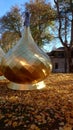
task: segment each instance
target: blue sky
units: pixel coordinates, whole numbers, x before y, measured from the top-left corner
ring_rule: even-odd
[[[9,11],[11,7],[15,5],[19,5],[21,7],[24,3],[28,1],[29,2],[28,0],[0,0],[0,17],[4,15],[5,13]]]
[[[31,0],[0,0],[0,17],[4,15],[5,13],[9,11],[12,6],[17,5],[21,7],[22,9],[22,5],[26,2],[29,2]],[[45,0],[49,2],[50,1],[52,4],[53,2],[53,0],[47,0]]]

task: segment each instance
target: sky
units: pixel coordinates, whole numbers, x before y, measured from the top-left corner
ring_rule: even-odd
[[[0,0],[0,16],[1,18],[4,14],[5,15],[6,12],[10,11],[10,9],[12,6],[17,5],[21,7],[23,5],[24,5],[25,2],[30,2],[27,0]]]
[[[0,0],[0,17],[2,17],[6,12],[10,11],[10,8],[15,5],[17,5],[22,8],[22,5],[24,5],[24,3],[31,1],[29,0]],[[45,0],[52,3],[53,5],[53,0]]]

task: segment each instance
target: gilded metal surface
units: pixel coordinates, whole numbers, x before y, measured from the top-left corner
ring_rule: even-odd
[[[9,80],[13,82],[22,84],[27,83],[36,83],[45,79],[49,74],[51,70],[52,65],[51,64],[49,57],[41,50],[38,48],[33,39],[30,32],[30,28],[29,27],[25,27],[22,38],[21,38],[17,44],[11,51],[11,54],[10,52],[8,53],[7,54],[2,60],[2,70],[5,77]]]
[[[19,84],[11,82],[8,84],[8,88],[15,90],[31,90],[38,89],[36,90],[42,89],[46,89],[46,87],[44,81],[41,81],[41,82],[34,84]]]
[[[30,15],[28,10],[26,10],[25,15],[25,20],[24,24],[25,26],[22,36],[22,37],[18,42],[16,46],[15,44],[15,47],[8,52],[5,56],[5,57],[2,58],[1,67],[2,65],[2,71],[4,75],[7,79],[11,81],[10,85],[9,83],[9,88],[11,88],[17,90],[27,90],[38,89],[38,83],[37,85],[35,84],[41,81],[43,82],[44,79],[48,76],[51,71],[52,67],[51,62],[48,56],[49,55],[47,55],[40,49],[38,47],[35,43],[33,39],[31,34],[29,25],[30,23]],[[44,82],[43,84],[40,85],[43,86]]]

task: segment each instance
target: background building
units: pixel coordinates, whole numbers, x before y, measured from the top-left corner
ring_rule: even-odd
[[[50,56],[53,67],[53,72],[59,72],[59,73],[62,73],[62,72],[65,73],[65,72],[68,72],[69,69],[68,70],[67,57],[65,57],[65,51],[64,51],[64,47],[59,48],[51,52],[51,53],[47,53]],[[71,55],[72,55],[72,58],[73,58],[73,50],[72,50],[72,54]],[[73,60],[73,59],[72,60]]]

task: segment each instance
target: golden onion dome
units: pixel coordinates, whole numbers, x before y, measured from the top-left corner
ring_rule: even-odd
[[[26,10],[25,17],[26,15],[25,19],[24,30],[22,34],[22,36],[20,40],[18,42],[12,49],[12,50],[9,51],[2,60],[2,70],[5,77],[9,80],[15,83],[20,84],[34,84],[39,82],[43,80],[50,74],[52,67],[50,59],[47,54],[44,53],[36,44],[33,38],[32,37],[30,30],[29,23],[29,12],[27,11]]]

